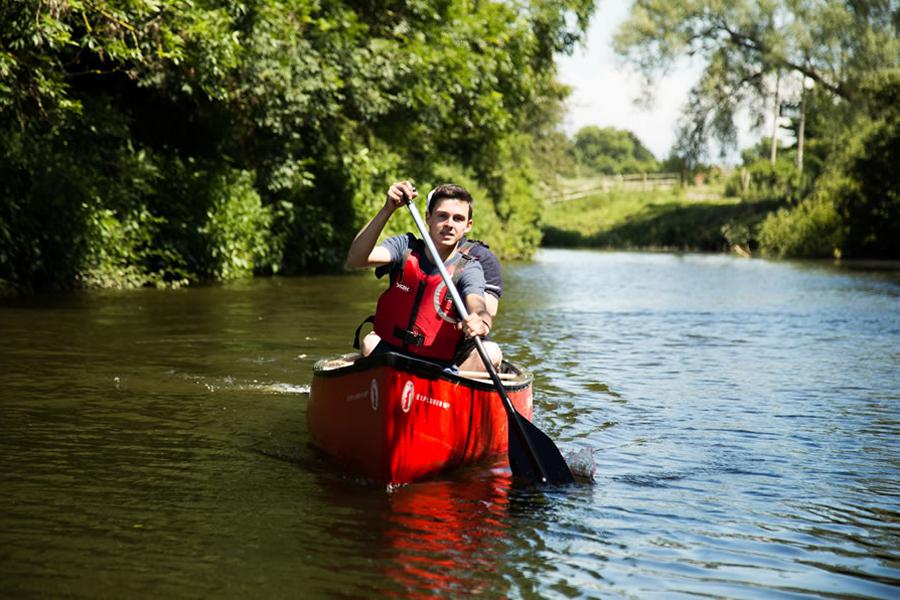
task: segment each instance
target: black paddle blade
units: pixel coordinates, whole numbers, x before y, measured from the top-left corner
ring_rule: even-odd
[[[509,429],[509,463],[514,476],[525,478],[538,483],[561,484],[575,483],[575,480],[561,453],[553,441],[543,432],[517,412],[508,413]],[[536,455],[547,475],[547,481],[543,482],[538,468],[533,462],[527,449],[526,442],[520,439],[522,432],[527,436]],[[513,419],[518,420],[522,427],[517,427]]]

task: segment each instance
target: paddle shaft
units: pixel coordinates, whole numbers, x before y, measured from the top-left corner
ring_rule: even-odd
[[[548,475],[520,420],[516,418],[518,414],[507,393],[484,347],[481,337],[477,335],[474,340],[477,351],[501,398],[505,409],[510,417],[509,422],[515,424],[519,438],[522,442],[536,471],[539,475],[541,483],[548,483]],[[442,261],[414,202],[408,201],[407,205],[411,215],[429,251],[431,257],[438,269],[445,285],[461,318],[465,320],[469,314],[467,309]]]

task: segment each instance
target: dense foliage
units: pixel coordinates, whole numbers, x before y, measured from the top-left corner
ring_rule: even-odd
[[[505,255],[527,255],[538,243],[539,206],[531,157],[537,141],[547,136],[566,90],[555,81],[554,53],[568,51],[583,33],[594,4],[589,0],[535,0],[517,3],[458,0],[226,0],[221,2],[174,0],[21,0],[0,2],[0,288],[45,289],[83,285],[126,286],[234,278],[254,273],[307,272],[339,265],[353,233],[381,203],[387,183],[399,177],[415,177],[421,188],[446,179],[466,181],[477,190],[477,234],[488,236]]]
[[[650,82],[685,56],[703,63],[703,73],[692,89],[683,117],[676,152],[690,167],[708,154],[710,142],[716,139],[725,151],[736,142],[736,116],[743,111],[759,125],[776,110],[806,116],[803,172],[785,157],[773,163],[761,156],[745,157],[743,181],[731,183],[747,200],[778,199],[788,206],[762,223],[758,238],[764,251],[782,255],[869,257],[900,257],[897,228],[900,218],[896,169],[889,166],[898,164],[897,113],[900,72],[900,8],[897,3],[880,0],[858,1],[789,0],[720,2],[716,0],[637,0],[615,40],[620,56],[639,68]],[[799,141],[799,124],[795,117],[791,125]]]
[[[834,136],[834,148],[829,149],[822,172],[815,181],[809,194],[793,206],[779,211],[762,223],[759,232],[760,245],[768,252],[784,256],[900,257],[900,173],[896,167],[900,153],[900,73],[894,72],[888,81],[878,83],[877,89],[870,88],[869,105]]]

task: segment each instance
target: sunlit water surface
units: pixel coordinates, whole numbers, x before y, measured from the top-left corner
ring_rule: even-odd
[[[354,327],[370,312],[381,285],[368,275],[280,279],[178,291],[145,290],[49,296],[4,302],[0,313],[0,597],[276,598],[409,596],[482,594],[488,597],[900,597],[900,276],[896,267],[856,268],[820,263],[779,263],[719,256],[546,251],[532,263],[505,266],[506,288],[496,335],[507,355],[535,372],[536,423],[565,449],[591,448],[597,465],[596,482],[562,489],[532,489],[513,482],[503,465],[485,465],[391,491],[344,475],[308,447],[305,413],[313,361],[348,350]]]

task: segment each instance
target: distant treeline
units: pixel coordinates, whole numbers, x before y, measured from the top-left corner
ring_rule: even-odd
[[[352,236],[382,202],[387,184],[398,177],[414,178],[421,189],[449,179],[471,187],[476,197],[476,231],[504,256],[528,256],[540,241],[536,157],[559,121],[566,89],[555,80],[554,55],[570,50],[584,33],[594,3],[590,0],[472,2],[465,0],[411,0],[369,2],[301,0],[226,0],[219,2],[173,2],[153,0],[69,0],[65,2],[22,0],[0,3],[0,289],[19,291],[95,286],[175,285],[258,274],[315,272],[339,266]],[[410,224],[395,218],[393,228],[406,229]]]
[[[581,176],[593,174],[610,175],[620,175],[658,172],[660,168],[660,164],[652,153],[633,132],[612,127],[585,126],[575,133],[567,149],[566,153],[572,164],[566,168],[560,169],[560,175]]]

